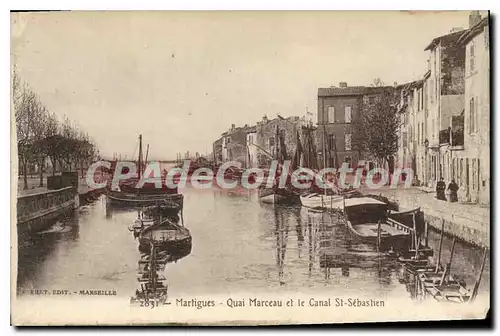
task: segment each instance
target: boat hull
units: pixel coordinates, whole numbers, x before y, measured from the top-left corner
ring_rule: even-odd
[[[192,245],[192,237],[185,237],[185,238],[173,241],[167,241],[154,244],[158,250],[167,252],[170,257],[176,259],[175,257],[182,257],[191,253]],[[143,238],[139,238],[139,251],[142,253],[151,253],[151,240]]]
[[[259,201],[266,204],[274,204],[291,205],[300,204],[300,199],[299,195],[295,194],[284,189],[280,189],[276,191],[272,189],[260,189],[259,192]]]
[[[406,232],[387,234],[387,231],[391,228],[395,230],[390,224],[383,223],[381,225],[381,229],[384,233],[380,235],[380,249],[385,250],[391,250],[398,252],[407,251],[411,243],[411,235]],[[347,226],[352,236],[365,243],[376,246],[378,243],[378,237],[376,233],[378,229],[378,223],[352,225],[351,221],[347,221]],[[370,233],[366,234],[368,230]]]
[[[107,200],[107,204],[112,205],[110,206],[141,208],[147,206],[158,204],[166,205],[170,208],[168,212],[172,214],[177,214],[183,207],[183,194],[134,194],[108,190],[106,194]]]
[[[300,200],[302,205],[309,208],[316,209],[331,209],[329,208],[335,209],[342,210],[343,206],[343,197],[339,195],[325,195],[314,194],[310,195],[300,196]]]

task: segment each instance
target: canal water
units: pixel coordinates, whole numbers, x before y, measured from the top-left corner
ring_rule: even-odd
[[[401,265],[393,259],[379,256],[371,246],[361,244],[347,232],[345,225],[336,215],[313,211],[300,207],[285,207],[259,204],[254,193],[230,191],[185,189],[183,221],[192,234],[192,250],[190,254],[166,267],[169,296],[225,295],[290,292],[317,295],[365,296],[374,299],[407,298],[411,302],[411,296],[404,283],[400,282]],[[130,298],[138,287],[137,280],[138,243],[128,228],[137,216],[136,211],[108,210],[103,196],[94,203],[81,207],[71,217],[60,219],[48,230],[29,237],[19,237],[18,296],[32,289],[57,289],[73,291],[88,290],[109,290],[126,299]],[[461,243],[457,243],[451,274],[458,274],[471,288],[480,269],[482,251]],[[489,297],[489,261],[487,260],[478,297]],[[447,236],[444,240],[442,262],[448,261],[452,240]],[[431,231],[429,244],[437,250],[439,235]]]

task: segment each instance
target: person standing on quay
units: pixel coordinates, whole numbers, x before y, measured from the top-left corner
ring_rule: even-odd
[[[437,199],[447,201],[445,194],[446,186],[445,181],[444,183],[443,177],[441,177],[439,182],[437,182],[436,187],[436,191]]]
[[[448,190],[450,191],[450,202],[458,202],[458,194],[457,194],[459,187],[455,182],[456,181],[452,180],[451,181],[448,186]]]

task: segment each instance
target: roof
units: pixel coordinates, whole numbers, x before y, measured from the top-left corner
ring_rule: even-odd
[[[246,130],[247,133],[251,133],[256,132],[256,126],[249,126]]]
[[[378,86],[374,87],[370,86],[349,86],[347,87],[338,87],[322,88],[318,88],[318,97],[328,97],[351,96],[359,96],[367,94],[376,94],[381,93],[387,90],[393,90],[395,86]]]
[[[431,50],[435,48],[439,43],[445,43],[452,42],[457,40],[464,34],[464,30],[463,30],[461,31],[460,31],[448,34],[438,37],[434,38],[432,41],[424,50]]]
[[[484,27],[485,27],[489,25],[489,19],[490,18],[486,17],[481,20],[475,25],[469,29],[464,33],[459,38],[457,43],[462,44],[466,44],[473,38],[484,31]]]
[[[366,94],[377,94],[389,91],[391,91],[395,90],[395,87],[393,86],[370,86],[365,88],[363,93]]]
[[[343,96],[353,96],[362,95],[364,91],[365,86],[349,86],[347,87],[338,87],[322,88],[318,88],[318,97],[322,97]]]
[[[351,207],[363,205],[388,205],[385,203],[377,200],[373,198],[366,197],[362,197],[360,198],[355,198],[345,199],[345,207]]]

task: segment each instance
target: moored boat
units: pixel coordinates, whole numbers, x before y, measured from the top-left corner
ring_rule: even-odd
[[[294,193],[294,192],[284,188],[260,188],[259,191],[259,198],[260,202],[268,204],[275,204],[292,205],[300,203],[300,198],[298,194]]]
[[[336,209],[342,209],[343,200],[344,196],[337,194],[326,195],[317,193],[308,193],[300,196],[301,204],[306,207],[314,209],[322,209],[329,208]]]
[[[139,250],[143,253],[149,253],[154,245],[158,251],[164,251],[172,256],[189,254],[192,246],[192,240],[190,232],[188,229],[180,225],[177,217],[169,217],[162,219],[158,219],[157,223],[144,229],[139,236]]]
[[[375,245],[384,250],[401,251],[407,250],[410,246],[412,237],[412,228],[409,227],[395,220],[388,217],[388,204],[375,199],[366,197],[356,198],[345,199],[344,204],[344,213],[349,231],[357,238],[364,242]]]
[[[160,203],[167,204],[171,208],[171,212],[176,213],[183,209],[183,195],[179,193],[177,187],[170,188],[165,181],[165,176],[156,178],[162,180],[153,182],[149,181],[139,186],[137,185],[141,182],[141,177],[144,173],[145,163],[147,159],[143,162],[142,155],[142,134],[139,137],[139,157],[137,162],[138,170],[138,174],[127,179],[119,182],[119,184],[113,186],[110,182],[106,189],[107,203],[112,206],[129,207],[137,208]],[[161,186],[159,189],[156,182],[160,182]],[[126,166],[124,169],[127,170]]]

